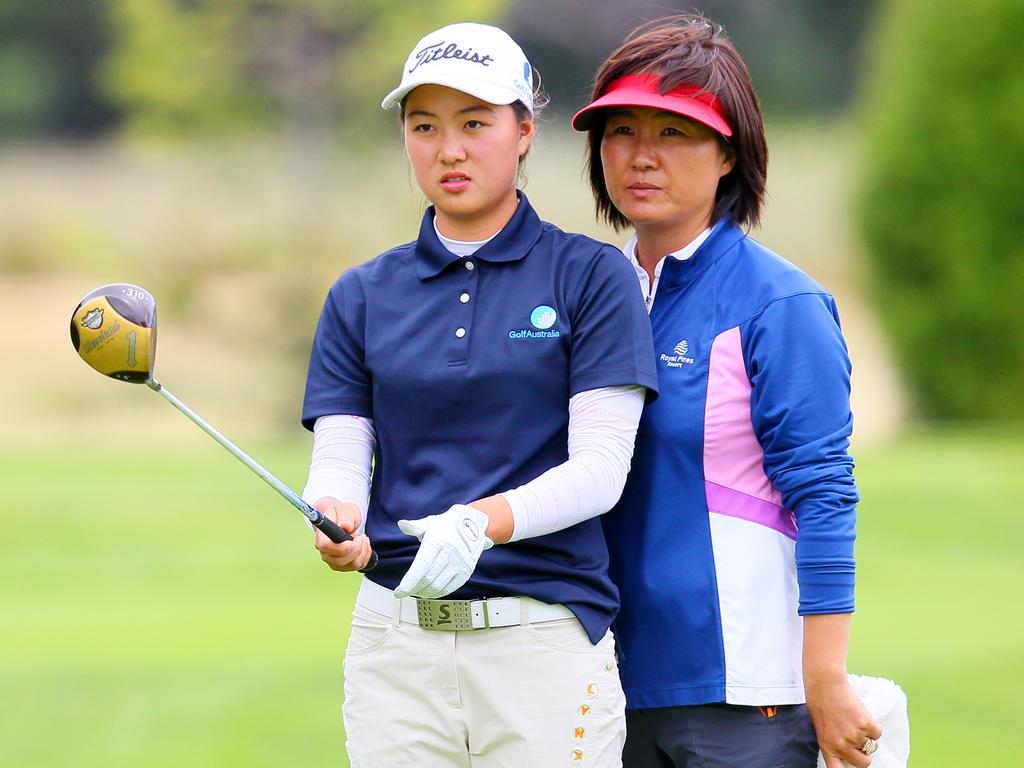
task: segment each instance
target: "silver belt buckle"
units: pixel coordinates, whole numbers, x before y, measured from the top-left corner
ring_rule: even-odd
[[[421,628],[429,630],[453,631],[473,630],[471,610],[471,600],[445,600],[425,599],[419,598],[417,602],[418,623]]]

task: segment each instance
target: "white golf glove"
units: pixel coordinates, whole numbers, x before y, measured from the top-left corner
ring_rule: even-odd
[[[424,598],[438,598],[455,591],[470,578],[483,551],[493,546],[493,542],[484,534],[490,519],[485,513],[467,505],[453,505],[446,512],[416,520],[398,520],[398,526],[403,533],[416,537],[422,542],[417,555],[395,592],[396,598],[411,595]]]

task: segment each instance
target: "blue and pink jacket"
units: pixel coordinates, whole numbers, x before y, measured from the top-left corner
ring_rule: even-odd
[[[620,503],[603,518],[611,556],[611,573],[622,594],[622,609],[615,625],[622,657],[620,668],[629,709],[723,702],[748,705],[778,705],[804,702],[801,668],[802,615],[853,611],[856,489],[848,447],[852,424],[849,401],[850,365],[833,298],[802,271],[747,236],[729,220],[722,220],[689,260],[665,259],[651,313],[661,397],[645,409],[638,433],[632,468]]]

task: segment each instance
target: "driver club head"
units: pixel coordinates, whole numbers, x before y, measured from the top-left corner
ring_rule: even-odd
[[[151,294],[138,286],[125,283],[116,283],[99,287],[85,296],[79,303],[72,316],[70,326],[71,341],[79,355],[88,365],[105,376],[132,383],[147,383],[151,381],[155,360],[157,328],[156,304]]]

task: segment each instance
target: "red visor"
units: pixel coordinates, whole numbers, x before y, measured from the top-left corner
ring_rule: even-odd
[[[658,87],[662,78],[656,75],[626,75],[611,82],[603,94],[593,102],[576,113],[572,121],[572,127],[578,131],[587,131],[593,127],[596,110],[615,106],[626,107],[631,106],[655,108],[683,115],[706,125],[727,137],[732,136],[732,130],[723,116],[721,105],[715,95],[696,86],[684,85],[663,94]]]

